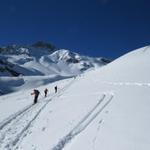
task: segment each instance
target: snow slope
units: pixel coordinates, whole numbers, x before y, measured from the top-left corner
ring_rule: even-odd
[[[150,102],[150,60],[148,59],[150,56],[150,47],[145,47],[131,52],[121,57],[104,67],[87,72],[74,78],[62,80],[46,85],[44,85],[38,88],[41,92],[39,103],[32,106],[32,98],[29,90],[25,90],[25,92],[17,92],[0,97],[0,149],[5,150],[63,150],[101,150],[150,150],[150,133],[149,129],[150,119],[150,108],[149,110]],[[49,94],[47,98],[44,98],[42,92],[47,87],[49,90]],[[54,94],[53,88],[57,84],[59,88],[58,93]]]

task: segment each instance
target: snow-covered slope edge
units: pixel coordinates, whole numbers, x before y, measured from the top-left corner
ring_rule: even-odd
[[[105,81],[128,82],[143,82],[141,83],[147,82],[145,83],[150,82],[150,73],[149,71],[150,67],[149,62],[150,64],[150,46],[146,46],[146,47],[141,48],[130,52],[115,60],[108,65],[103,67],[102,69],[95,73],[97,74],[98,72],[102,74],[101,75],[100,77]]]

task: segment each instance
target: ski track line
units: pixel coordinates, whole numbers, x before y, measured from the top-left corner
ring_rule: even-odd
[[[142,86],[146,87],[150,87],[150,83],[148,82],[149,83],[139,82],[102,82],[104,83],[116,86],[135,86],[144,87]]]
[[[0,130],[2,130],[4,126],[5,126],[11,122],[11,121],[15,119],[22,114],[31,108],[33,105],[31,105],[33,104],[29,105],[23,109],[11,115],[5,119],[0,123]]]
[[[10,131],[14,131],[14,127],[15,129],[21,120],[22,121],[21,119],[25,116],[26,117],[28,117],[24,115],[28,115],[31,111],[32,114],[32,111],[36,109],[40,109],[41,107],[42,106],[38,104],[40,104],[39,102],[37,105],[33,105],[33,107],[31,107],[31,108],[27,110],[23,113],[17,116],[15,119],[11,120],[11,122],[5,126],[4,126],[2,130],[0,130],[0,134],[1,132],[0,137],[0,144],[1,144],[7,135],[7,133],[8,135]]]
[[[34,122],[41,112],[47,105],[50,101],[56,97],[58,97],[62,95],[64,91],[68,89],[75,81],[75,79],[61,89],[57,94],[55,94],[43,105],[39,109],[35,114],[33,118],[29,120],[25,126],[21,131],[22,132],[16,133],[15,137],[14,138],[13,128],[15,128],[15,126],[9,126],[9,124],[17,124],[20,120],[21,119],[17,117],[19,117],[23,118],[23,116],[29,114],[27,113],[31,111],[31,114],[34,109],[33,110],[31,109],[30,111],[30,108],[34,108],[31,106],[37,106],[35,105],[30,105],[24,108],[23,110],[19,111],[13,115],[12,115],[5,120],[7,121],[2,122],[0,128],[1,131],[5,126],[6,129],[4,130],[6,130],[4,134],[1,139],[4,140],[5,140],[5,136],[7,139],[7,134],[10,134],[13,138],[14,139],[9,138],[8,141],[8,143],[6,143],[2,141],[0,141],[0,143],[4,144],[4,149],[5,148],[9,150],[13,149],[11,148],[13,147],[18,143],[21,137],[23,137],[24,134],[31,125]],[[3,145],[0,145],[0,147],[3,146]],[[22,113],[22,117],[21,115]]]
[[[20,110],[17,112],[11,115],[5,119],[1,122],[0,123],[0,131],[7,125],[11,123],[13,120],[17,118],[23,114],[27,112],[31,109],[32,109],[36,106],[38,105],[36,105],[31,104],[27,106],[21,110]]]
[[[101,99],[96,105],[77,125],[65,136],[57,143],[58,144],[51,149],[54,150],[62,150],[64,148],[67,143],[71,142],[72,139],[79,134],[84,130],[85,130],[88,125],[101,113],[104,109],[112,100],[114,96],[112,95],[110,95],[110,97],[102,106],[102,102],[106,99],[105,96],[107,95],[103,95],[103,97]]]
[[[51,100],[50,100],[45,103],[45,104],[38,108],[39,107],[35,107],[39,110],[35,111],[35,114],[32,115],[31,113],[36,109],[31,110],[33,109],[31,109],[29,112],[25,112],[22,117],[11,121],[15,121],[11,123],[14,125],[11,126],[7,125],[5,130],[2,136],[0,143],[1,143],[0,148],[3,146],[3,150],[5,148],[11,150],[13,146],[15,146],[19,140],[20,138],[23,134],[30,126],[33,121],[38,117],[40,113],[46,106]],[[29,117],[29,120],[27,120],[25,115],[29,115],[31,114],[32,118]],[[20,122],[26,120],[25,123],[24,122],[25,126],[21,126],[23,125],[18,123]],[[19,133],[16,132],[20,131],[19,132]],[[19,126],[18,128],[16,127]],[[24,115],[25,117],[23,117]]]
[[[77,127],[74,127],[74,129],[73,128],[71,132],[80,125],[89,117],[98,106],[102,103],[106,96],[105,94],[104,94],[97,104],[82,118],[84,119],[80,119],[82,120],[75,126]]]

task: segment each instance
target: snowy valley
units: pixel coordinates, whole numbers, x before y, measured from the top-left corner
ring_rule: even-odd
[[[13,71],[23,74],[16,77],[11,77],[8,70],[1,73],[0,82],[0,89],[3,93],[4,90],[13,91],[12,93],[0,96],[0,150],[101,150],[150,150],[150,133],[149,129],[150,121],[150,61],[150,47],[148,46],[133,51],[124,55],[108,64],[108,60],[103,58],[96,58],[96,59],[79,55],[65,50],[60,50],[54,51],[50,54],[44,51],[45,55],[40,49],[38,54],[34,48],[26,50],[26,54],[17,55],[11,54],[1,54],[0,58],[5,59],[8,63],[13,64]],[[33,98],[30,94],[34,88],[37,88],[41,93],[37,104],[33,106]],[[47,98],[44,97],[44,90],[46,87],[49,90]],[[54,86],[58,85],[58,92],[54,93]],[[1,63],[1,67],[7,64]],[[28,50],[31,50],[32,56]]]

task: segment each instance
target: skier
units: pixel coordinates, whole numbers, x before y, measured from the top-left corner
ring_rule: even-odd
[[[34,95],[34,104],[36,104],[38,99],[38,97],[40,93],[38,90],[34,89],[33,91],[34,92],[30,94],[33,95]]]
[[[55,88],[55,93],[57,93],[57,88],[58,90],[57,86],[53,87]]]
[[[45,95],[46,98],[47,96],[48,91],[47,87],[44,91]]]

